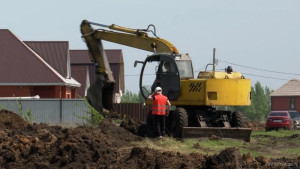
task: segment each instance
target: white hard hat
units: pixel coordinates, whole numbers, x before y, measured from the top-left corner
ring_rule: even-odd
[[[162,91],[162,88],[160,87],[156,87],[155,90],[155,92],[160,91]]]

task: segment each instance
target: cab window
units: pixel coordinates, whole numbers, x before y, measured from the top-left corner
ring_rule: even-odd
[[[181,60],[177,60],[176,62],[180,76],[180,79],[192,79],[194,77],[193,72],[191,61]]]

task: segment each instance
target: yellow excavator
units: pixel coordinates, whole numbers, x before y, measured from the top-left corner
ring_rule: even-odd
[[[163,90],[163,94],[167,96],[175,109],[169,112],[169,116],[166,119],[166,127],[169,134],[175,138],[208,137],[215,136],[223,138],[230,138],[250,141],[251,129],[245,127],[244,115],[240,112],[233,112],[225,110],[217,110],[221,106],[247,106],[251,104],[251,81],[238,72],[234,72],[229,65],[224,72],[220,72],[216,71],[215,48],[213,54],[213,62],[211,71],[207,71],[207,66],[205,71],[200,71],[196,79],[194,73],[191,57],[187,54],[181,54],[173,44],[166,40],[159,38],[156,34],[156,30],[154,25],[149,25],[147,29],[132,29],[114,25],[106,25],[83,20],[81,24],[81,29],[82,37],[86,43],[90,54],[91,59],[95,64],[97,68],[97,81],[88,89],[87,98],[88,102],[97,110],[102,113],[104,112],[109,113],[113,108],[113,90],[115,82],[106,56],[102,44],[102,40],[111,42],[147,51],[154,52],[143,61],[136,61],[135,66],[140,62],[142,66],[139,85],[142,96],[146,99],[156,86],[160,86]],[[151,137],[153,133],[152,120],[151,112],[149,112],[146,121],[147,131],[147,135]],[[149,79],[145,79],[145,71],[155,67],[155,74],[149,86]],[[101,27],[100,29],[95,29],[90,25],[95,25]],[[150,38],[149,33],[150,31],[154,36]],[[152,103],[146,100],[147,105]]]

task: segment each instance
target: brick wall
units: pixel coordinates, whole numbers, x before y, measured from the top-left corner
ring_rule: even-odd
[[[71,89],[70,87],[66,86],[0,86],[0,97],[23,97],[34,96],[39,95],[41,99],[42,98],[76,98],[76,89]]]
[[[0,97],[14,97],[29,96],[33,96],[31,95],[32,93],[32,87],[26,86],[1,86],[0,89]]]
[[[298,96],[276,96],[271,97],[271,109],[272,111],[281,110],[291,110],[290,106],[290,102],[291,98],[295,99],[295,111],[296,109],[299,113],[300,111],[300,97]]]

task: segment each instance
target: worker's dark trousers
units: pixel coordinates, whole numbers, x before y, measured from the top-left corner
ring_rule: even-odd
[[[154,131],[155,137],[164,136],[165,136],[165,115],[153,115],[153,121]]]

